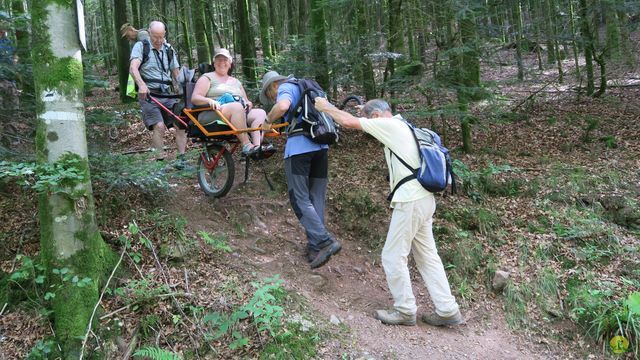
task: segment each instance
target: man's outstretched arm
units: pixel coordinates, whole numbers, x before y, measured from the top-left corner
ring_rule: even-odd
[[[319,97],[315,99],[315,106],[317,110],[324,112],[331,116],[337,123],[344,127],[353,129],[362,130],[362,127],[359,119],[347,112],[338,109],[333,105],[325,98]]]

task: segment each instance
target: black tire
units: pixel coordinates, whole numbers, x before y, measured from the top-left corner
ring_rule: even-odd
[[[351,95],[344,99],[339,107],[339,109],[343,110],[349,102],[353,101],[356,102],[357,105],[362,105],[363,103],[362,99],[360,97],[353,95]]]
[[[208,145],[205,152],[200,153],[197,170],[197,174],[199,185],[206,195],[218,198],[225,196],[233,186],[235,171],[234,161],[231,153],[224,146],[218,145]],[[222,151],[222,155],[219,159],[216,167],[210,170],[206,166],[206,161],[213,161],[220,153]]]

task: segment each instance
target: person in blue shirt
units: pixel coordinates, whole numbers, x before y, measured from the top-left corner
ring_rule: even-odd
[[[4,22],[0,22],[0,108],[7,110],[15,110],[19,108],[19,95],[16,83],[15,48],[11,39],[7,36],[8,24]]]
[[[312,268],[317,268],[328,262],[331,257],[339,252],[342,246],[328,231],[325,225],[325,218],[324,214],[328,179],[328,145],[321,145],[313,142],[308,136],[301,134],[287,137],[284,154],[285,162],[285,173],[291,207],[305,230],[307,237],[307,260]],[[274,71],[269,71],[263,76],[260,100],[264,106],[273,105],[265,123],[264,130],[269,130],[269,124],[282,118],[287,119],[289,114],[298,102],[301,96],[297,85],[288,81],[294,80],[292,76],[285,77]]]
[[[6,23],[0,23],[0,63],[10,65],[14,65],[15,59],[15,48],[11,40],[7,37],[7,33],[8,27]]]

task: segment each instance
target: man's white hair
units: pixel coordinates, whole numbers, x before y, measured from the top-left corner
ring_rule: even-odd
[[[381,99],[374,99],[369,101],[364,105],[362,110],[365,116],[370,117],[375,111],[381,114],[385,112],[391,112],[391,108],[387,102]]]
[[[166,32],[166,31],[164,23],[163,23],[159,21],[151,21],[149,25],[149,30],[155,32]]]

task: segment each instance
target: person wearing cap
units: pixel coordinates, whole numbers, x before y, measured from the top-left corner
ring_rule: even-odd
[[[388,285],[394,301],[394,307],[389,310],[376,310],[375,317],[383,323],[390,325],[416,325],[417,303],[413,294],[407,256],[412,253],[416,266],[422,277],[435,307],[435,311],[421,316],[422,321],[430,325],[439,326],[464,324],[464,319],[459,310],[459,306],[451,292],[443,264],[437,250],[432,230],[433,216],[436,207],[435,196],[425,189],[415,178],[405,183],[394,192],[391,204],[393,211],[381,258]],[[361,110],[367,118],[359,118],[338,109],[325,99],[320,97],[315,100],[316,109],[328,114],[339,124],[345,128],[361,130],[371,135],[384,145],[385,156],[389,170],[390,189],[394,189],[396,184],[412,173],[398,159],[405,159],[409,165],[418,168],[420,160],[416,142],[405,140],[413,138],[410,128],[399,115],[393,116],[389,105],[385,100],[377,99],[368,101]]]
[[[325,225],[325,209],[326,193],[328,182],[328,145],[317,144],[305,135],[287,137],[285,149],[285,171],[291,207],[305,230],[307,238],[307,260],[312,268],[317,268],[328,262],[331,257],[339,252],[342,246],[340,242],[328,231]],[[287,77],[281,75],[274,71],[269,71],[263,76],[260,97],[261,103],[266,106],[274,104],[267,116],[267,122],[270,123],[285,118],[292,109],[299,101],[301,94],[297,85],[288,81],[294,79],[291,75]],[[270,129],[267,123],[262,129]]]
[[[228,49],[220,48],[214,52],[213,65],[214,71],[203,74],[195,84],[191,100],[194,105],[207,105],[215,110],[219,110],[238,130],[250,128],[260,128],[266,119],[266,112],[262,109],[253,108],[253,104],[249,99],[240,81],[231,75],[234,67],[232,57]],[[247,133],[241,133],[237,135],[242,147],[243,154],[250,155],[259,151],[262,139],[261,131],[253,131],[250,138]],[[204,111],[199,114],[198,119],[201,124],[206,125],[216,122],[220,122],[215,111]],[[272,151],[270,144],[267,149],[263,147],[263,151]]]
[[[120,29],[121,37],[126,37],[130,43],[133,43],[144,40],[149,40],[150,38],[148,31],[144,30],[139,30],[134,27],[128,23],[124,23]]]
[[[175,53],[165,39],[165,27],[163,23],[158,21],[152,21],[149,26],[150,43],[151,49],[146,60],[143,64],[143,42],[136,42],[131,52],[130,59],[130,73],[138,87],[138,98],[142,113],[142,118],[145,125],[152,133],[152,147],[160,153],[158,160],[164,159],[163,153],[164,133],[174,125],[171,119],[164,116],[160,107],[156,103],[148,101],[147,97],[150,92],[163,95],[172,95],[171,86],[179,74],[179,65]],[[175,128],[175,134],[179,160],[184,164],[184,155],[187,141],[186,131]],[[175,104],[177,99],[156,97],[156,99],[170,110]]]

